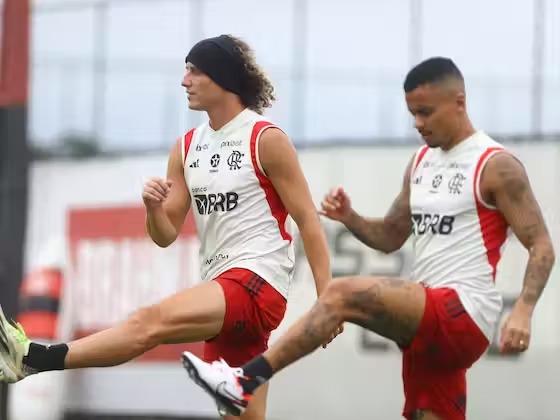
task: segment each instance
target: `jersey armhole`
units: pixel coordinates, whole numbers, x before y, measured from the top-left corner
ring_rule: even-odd
[[[181,146],[182,159],[183,167],[185,167],[186,161],[188,154],[195,130],[196,129],[192,129],[189,131],[182,137]]]
[[[416,170],[425,156],[429,148],[426,144],[420,148],[416,153],[416,155],[410,169],[410,177],[411,181]]]
[[[494,156],[499,153],[511,153],[505,149],[501,147],[491,147],[486,150],[480,157],[475,170],[474,186],[475,198],[476,202],[486,208],[490,210],[497,210],[496,207],[485,202],[481,194],[480,187],[480,181],[483,170],[490,158]]]
[[[259,143],[262,133],[266,130],[270,128],[275,128],[280,130],[285,133],[285,132],[275,125],[270,122],[266,121],[261,121],[256,123],[251,134],[250,145],[251,158],[255,171],[259,171],[257,172],[268,179],[268,177],[262,166],[259,154]]]

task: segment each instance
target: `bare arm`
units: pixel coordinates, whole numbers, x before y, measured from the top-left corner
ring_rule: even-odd
[[[516,236],[530,254],[524,278],[522,290],[516,305],[524,308],[531,314],[546,285],[555,260],[553,245],[539,206],[535,198],[528,178],[525,169],[517,159],[506,153],[500,153],[491,158],[483,171],[481,179],[481,192],[486,202],[493,203],[501,211]]]
[[[330,260],[327,243],[308,185],[298,161],[295,149],[287,137],[281,130],[274,128],[268,128],[261,136],[259,143],[259,153],[262,167],[274,186],[285,208],[298,226],[305,250],[316,284],[318,294],[322,293],[331,277]]]
[[[170,153],[168,161],[167,179],[171,184],[170,190],[168,195],[161,205],[146,205],[147,212],[146,219],[146,227],[147,231],[154,242],[161,247],[166,247],[172,244],[178,236],[190,207],[191,199],[184,176],[181,147],[181,138],[179,138]]]
[[[348,218],[344,220],[344,224],[348,230],[352,232],[354,236],[369,247],[387,253],[391,253],[401,248],[410,235],[412,227],[409,201],[410,191],[410,171],[413,159],[412,158],[408,165],[404,176],[402,188],[387,214],[384,218],[365,218],[352,210]]]

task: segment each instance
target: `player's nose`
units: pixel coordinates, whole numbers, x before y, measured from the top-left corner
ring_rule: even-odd
[[[189,74],[185,74],[185,75],[182,80],[181,84],[184,88],[188,88],[192,86],[192,79],[187,75]]]
[[[420,116],[415,116],[415,122],[414,120],[415,126],[415,128],[418,130],[422,130],[425,126],[425,124],[423,118],[419,117]]]

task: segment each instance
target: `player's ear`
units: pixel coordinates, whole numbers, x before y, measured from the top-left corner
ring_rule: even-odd
[[[457,110],[461,112],[465,111],[466,107],[466,97],[464,92],[460,91],[456,93],[456,98]]]

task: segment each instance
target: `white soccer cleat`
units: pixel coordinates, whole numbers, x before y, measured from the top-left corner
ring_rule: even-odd
[[[245,410],[251,398],[251,394],[246,394],[238,380],[243,377],[243,371],[239,368],[232,368],[223,360],[213,362],[212,364],[205,362],[190,352],[184,352],[182,356],[182,362],[191,379],[213,397],[217,404],[219,413],[223,415],[240,416]]]
[[[31,341],[27,337],[22,327],[19,323],[12,324],[6,318],[0,306],[0,382],[15,383],[36,372],[23,364],[23,358],[27,355]]]

